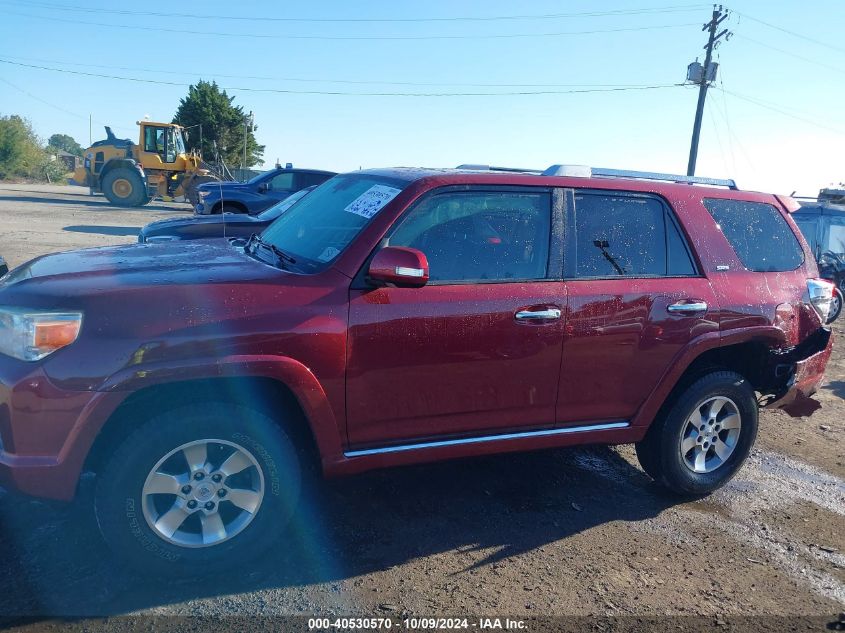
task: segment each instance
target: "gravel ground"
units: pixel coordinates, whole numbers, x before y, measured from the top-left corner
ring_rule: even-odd
[[[0,616],[81,616],[128,614],[206,616],[237,615],[460,615],[504,614],[527,618],[552,615],[667,616],[707,616],[711,621],[742,615],[833,617],[845,607],[845,453],[845,357],[837,346],[820,399],[824,407],[811,418],[794,419],[779,413],[763,412],[758,442],[749,462],[728,486],[708,498],[688,502],[664,493],[643,474],[630,447],[573,449],[485,458],[377,472],[325,484],[310,503],[308,517],[259,564],[244,572],[180,582],[143,578],[114,566],[97,537],[85,484],[78,503],[62,506],[0,495]],[[145,222],[190,211],[186,205],[153,204],[140,210],[120,210],[78,188],[0,184],[0,252],[13,266],[44,252],[131,241]]]

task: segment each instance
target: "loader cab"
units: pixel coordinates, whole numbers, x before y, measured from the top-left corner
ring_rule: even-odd
[[[144,154],[141,161],[145,168],[172,168],[185,154],[185,147],[181,127],[170,124],[143,122],[139,122],[141,129],[140,145]]]

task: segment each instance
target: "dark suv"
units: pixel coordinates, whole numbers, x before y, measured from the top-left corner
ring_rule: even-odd
[[[821,194],[818,200],[800,200],[801,208],[794,213],[793,217],[805,237],[818,264],[821,277],[830,281],[836,285],[828,322],[835,320],[841,313],[845,288],[845,205],[828,201]]]
[[[321,184],[335,175],[335,172],[287,167],[277,167],[260,174],[246,182],[211,182],[200,185],[197,189],[198,202],[193,209],[197,215],[213,215],[223,213],[240,213],[254,215],[263,211],[301,189]]]
[[[296,516],[312,458],[329,477],[416,462],[592,443],[633,443],[645,472],[673,491],[694,495],[711,492],[729,480],[744,462],[756,437],[759,405],[805,416],[819,406],[810,397],[820,385],[831,350],[831,332],[824,327],[833,285],[821,280],[811,252],[789,215],[798,205],[786,197],[738,191],[732,182],[556,165],[545,171],[374,169],[334,177],[292,207],[259,236],[245,242],[207,241],[100,248],[43,256],[11,271],[0,284],[0,483],[36,497],[72,499],[83,471],[95,472],[95,510],[100,531],[117,555],[143,568],[189,573],[252,558],[279,539],[285,525],[305,525]]]

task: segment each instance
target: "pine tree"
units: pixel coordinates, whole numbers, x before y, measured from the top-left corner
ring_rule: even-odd
[[[230,166],[240,166],[243,160],[243,152],[246,115],[242,106],[233,106],[234,96],[228,96],[225,90],[221,91],[216,82],[201,81],[189,87],[188,95],[181,100],[173,121],[189,129],[186,143],[189,149],[201,149],[204,159],[215,160],[215,144],[221,158]],[[247,153],[246,168],[261,163],[265,146],[258,144],[253,131],[247,127]],[[199,128],[202,124],[202,140],[201,144]]]

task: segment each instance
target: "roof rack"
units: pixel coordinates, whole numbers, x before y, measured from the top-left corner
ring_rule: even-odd
[[[557,175],[564,176],[621,178],[651,180],[655,180],[687,184],[696,184],[727,187],[734,190],[739,189],[733,179],[718,179],[714,178],[679,175],[657,172],[651,172],[589,167],[578,165],[553,165],[541,173],[542,175],[551,176]]]
[[[456,167],[456,169],[476,171],[486,171],[512,173],[522,173],[541,174],[541,170],[533,169],[527,169],[508,167],[484,165],[485,164],[461,164]]]
[[[659,172],[650,172],[591,167],[586,165],[562,164],[555,164],[545,170],[527,169],[476,164],[461,164],[456,169],[479,171],[538,174],[545,176],[564,176],[588,178],[593,177],[622,178],[664,181],[676,183],[721,186],[736,190],[738,187],[733,179],[721,179],[671,174]]]

